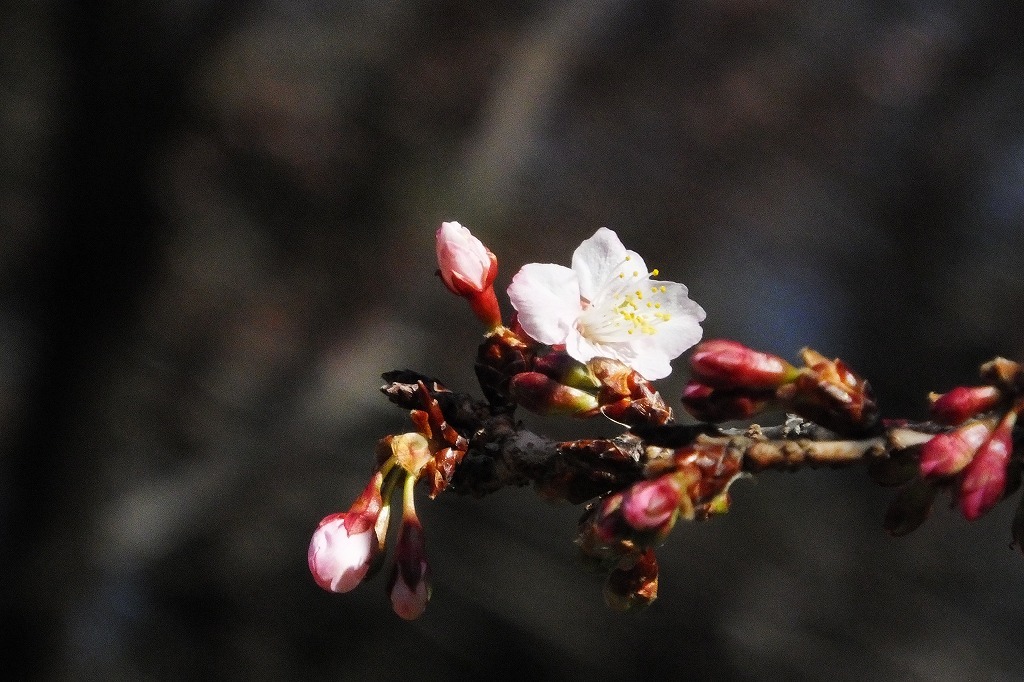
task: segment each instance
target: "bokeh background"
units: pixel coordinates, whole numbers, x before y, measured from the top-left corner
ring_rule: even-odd
[[[472,356],[481,331],[468,309],[434,278],[433,232],[444,218],[468,224],[501,258],[500,290],[524,261],[567,262],[575,245],[605,224],[707,309],[706,336],[729,337],[792,357],[803,344],[845,359],[873,381],[887,416],[924,417],[926,393],[973,380],[977,365],[995,354],[1024,358],[1024,47],[1021,2],[704,0],[670,1],[170,0],[136,2],[8,0],[0,11],[0,556],[5,667],[18,679],[772,679],[1010,679],[1024,676],[1024,557],[1008,548],[1012,501],[970,526],[943,505],[915,535],[893,540],[880,527],[889,496],[858,470],[768,474],[736,486],[733,512],[708,524],[680,526],[661,552],[661,598],[646,612],[622,615],[603,606],[600,579],[577,566],[572,541],[579,509],[542,500],[528,489],[420,503],[436,582],[426,617],[409,624],[392,615],[379,577],[346,596],[320,592],[305,568],[308,537],[322,515],[347,507],[365,483],[377,438],[407,429],[406,416],[377,393],[380,372],[408,366],[473,391]],[[603,426],[530,421],[549,434],[581,437]],[[682,359],[661,389],[674,405],[687,371]]]

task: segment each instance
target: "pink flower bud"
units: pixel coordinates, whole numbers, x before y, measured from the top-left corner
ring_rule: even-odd
[[[1002,397],[1001,391],[993,386],[965,387],[960,386],[953,389],[945,394],[935,397],[930,409],[933,418],[940,423],[949,424],[958,424],[980,413],[994,409]]]
[[[1012,453],[1012,432],[1016,417],[1016,411],[1007,413],[989,438],[979,448],[970,464],[965,469],[959,492],[959,501],[962,513],[970,521],[977,519],[993,507],[1002,497],[1006,487],[1008,462]]]
[[[497,258],[469,230],[457,222],[443,222],[436,234],[436,244],[437,258],[441,276],[447,287],[454,293],[460,296],[466,296],[480,293],[493,284],[497,271]]]
[[[468,300],[478,318],[491,328],[501,325],[501,314],[493,288],[498,266],[496,256],[484,246],[482,242],[471,234],[469,230],[457,222],[444,222],[436,233],[436,249],[439,272],[447,288],[454,293]]]
[[[797,371],[792,365],[780,357],[751,349],[737,342],[723,339],[703,341],[695,349],[690,359],[692,371],[703,383],[713,386],[729,388],[748,388],[753,389],[774,388],[795,378]]]
[[[973,459],[977,450],[990,436],[993,426],[990,421],[971,421],[946,433],[936,435],[921,446],[919,466],[921,475],[925,477],[938,477],[955,475],[965,468]]]
[[[320,523],[313,535],[308,550],[308,565],[317,584],[326,591],[343,593],[352,590],[363,580],[379,548],[375,532],[372,526],[365,530],[351,534],[345,525],[346,513],[337,513],[325,517]]]
[[[630,487],[624,496],[621,509],[626,522],[633,528],[640,531],[658,530],[671,523],[680,501],[680,490],[673,476],[667,475],[656,479],[641,481]]]
[[[598,398],[590,393],[562,384],[538,372],[524,372],[515,375],[510,382],[511,395],[521,406],[535,413],[547,415],[561,414],[580,416],[589,416],[597,413],[600,406]]]
[[[395,562],[388,583],[388,590],[395,613],[405,620],[414,620],[424,612],[431,595],[430,572],[426,558],[424,536],[422,526],[415,516],[405,515],[399,531],[395,551]]]

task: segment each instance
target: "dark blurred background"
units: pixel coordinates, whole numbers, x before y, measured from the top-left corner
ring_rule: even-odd
[[[1017,1],[795,2],[764,0],[496,2],[401,0],[165,0],[149,2],[9,0],[0,11],[0,554],[5,667],[20,679],[651,679],[768,678],[1009,679],[1024,676],[1024,558],[1008,548],[1012,502],[971,525],[942,505],[918,533],[894,541],[880,527],[889,496],[858,470],[770,474],[736,486],[733,512],[708,524],[680,526],[661,552],[661,598],[643,613],[620,615],[603,606],[600,579],[577,566],[572,541],[579,510],[512,489],[478,501],[451,496],[419,503],[435,577],[434,599],[422,620],[406,624],[391,613],[380,576],[347,596],[322,593],[305,568],[308,537],[322,515],[346,508],[365,483],[378,437],[409,429],[406,416],[377,393],[380,372],[409,366],[474,392],[471,358],[481,331],[469,310],[434,278],[433,232],[444,218],[468,224],[501,258],[500,291],[524,261],[567,262],[575,245],[605,224],[707,309],[706,336],[728,336],[791,357],[804,344],[845,359],[873,381],[886,416],[924,417],[926,393],[974,380],[978,364],[996,354],[1024,358],[1024,41],[1024,5]],[[674,405],[686,376],[682,359],[661,388]],[[566,437],[587,435],[595,425],[535,423]]]

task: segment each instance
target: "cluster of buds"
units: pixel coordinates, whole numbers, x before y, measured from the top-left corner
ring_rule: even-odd
[[[671,418],[671,411],[652,384],[622,362],[610,358],[596,357],[584,363],[569,356],[563,349],[553,348],[541,355],[535,356],[529,370],[514,374],[509,380],[511,396],[518,405],[536,413],[550,415],[558,414],[584,418],[601,415],[625,425],[650,424],[666,424]]]
[[[1024,381],[1024,368],[1012,361],[998,358],[982,366],[981,377],[989,383],[979,386],[957,387],[942,395],[931,394],[931,413],[936,422],[953,426],[950,430],[936,435],[921,446],[919,460],[920,478],[934,487],[949,486],[953,492],[953,499],[967,520],[975,520],[987,512],[1010,492],[1019,474],[1011,465],[1014,429],[1019,414],[1024,408],[1024,400],[1020,396]]]
[[[387,438],[381,444],[392,453],[375,472],[365,490],[347,511],[329,515],[322,520],[313,535],[308,549],[308,565],[316,583],[325,590],[340,593],[349,592],[377,571],[383,562],[391,509],[391,498],[397,486],[402,488],[402,517],[398,532],[391,571],[386,586],[394,611],[405,620],[415,619],[423,613],[430,598],[430,574],[426,558],[423,528],[415,512],[414,485],[435,458],[429,442],[421,433],[407,433]]]
[[[499,266],[494,254],[458,222],[444,222],[436,233],[438,273],[447,288],[467,302],[487,330],[474,366],[486,403],[448,390],[437,381],[408,370],[386,373],[384,391],[391,401],[409,410],[415,431],[382,439],[377,448],[377,467],[368,485],[348,510],[326,516],[312,535],[307,560],[316,584],[330,592],[349,592],[384,565],[392,497],[401,489],[402,513],[386,587],[395,613],[408,620],[424,613],[431,591],[423,528],[415,512],[414,487],[423,479],[432,498],[450,486],[463,493],[486,494],[504,485],[533,483],[542,495],[578,504],[590,501],[580,523],[577,544],[584,560],[608,574],[603,594],[610,606],[621,609],[647,605],[658,596],[658,564],[655,552],[679,520],[703,519],[728,511],[730,485],[748,470],[781,464],[860,461],[872,453],[871,475],[886,485],[904,485],[886,516],[886,529],[900,536],[924,521],[939,490],[949,489],[966,519],[981,517],[1020,483],[1021,463],[1012,459],[1015,424],[1024,406],[1024,367],[1000,358],[982,366],[983,386],[959,387],[931,400],[932,423],[918,426],[904,442],[894,433],[906,425],[880,419],[870,385],[839,359],[830,359],[807,347],[800,352],[801,365],[729,340],[709,340],[697,345],[691,357],[692,378],[681,395],[685,409],[702,422],[744,421],[767,409],[793,413],[776,437],[754,424],[741,436],[706,423],[693,426],[672,425],[672,412],[650,381],[670,375],[671,361],[700,340],[704,312],[681,283],[665,281],[611,231],[603,227],[574,250],[570,267],[541,263],[524,264],[507,289],[515,313],[505,327],[494,288]],[[521,431],[513,412],[518,406],[539,414],[584,418],[604,416],[630,429],[616,438],[552,442]],[[1020,506],[1012,528],[1016,544],[1024,546],[1024,508]]]
[[[493,286],[497,271],[497,260],[493,253],[459,223],[446,221],[436,233],[439,273],[448,289],[469,301],[478,318],[486,324],[489,331],[478,353],[476,371],[486,396],[494,407],[510,409],[517,405],[536,413],[586,418],[601,414],[622,424],[665,423],[671,419],[671,411],[651,383],[638,372],[620,360],[599,355],[581,360],[568,351],[564,343],[545,344],[527,333],[516,318],[511,327],[503,327]],[[629,325],[636,325],[634,313],[629,313]],[[651,303],[652,310],[660,310],[661,303]]]
[[[799,368],[776,355],[751,349],[735,341],[720,339],[701,342],[691,356],[692,379],[684,388],[682,401],[686,409],[698,420],[713,422],[747,419],[764,410],[773,409],[794,413],[838,433],[846,435],[860,435],[875,429],[878,423],[877,407],[868,382],[857,375],[840,359],[831,360],[807,347],[800,352],[804,366]]]
[[[605,495],[590,505],[581,520],[577,544],[584,560],[597,568],[609,571],[603,594],[609,605],[620,610],[649,604],[657,597],[658,569],[654,548],[665,540],[679,519],[692,520],[727,511],[729,504],[729,487],[740,475],[740,459],[725,446],[699,442],[677,449],[648,446],[644,455],[648,462],[645,478],[619,491]]]

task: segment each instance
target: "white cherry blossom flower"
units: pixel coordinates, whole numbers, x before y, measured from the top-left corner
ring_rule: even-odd
[[[649,271],[642,257],[624,247],[614,231],[602,227],[575,250],[571,268],[552,264],[526,264],[513,278],[508,293],[523,330],[538,342],[551,345],[564,345],[569,355],[583,363],[597,356],[619,360],[650,380],[662,378],[671,374],[670,361],[701,340],[705,311],[688,297],[688,289],[680,283],[654,280],[658,270]]]

